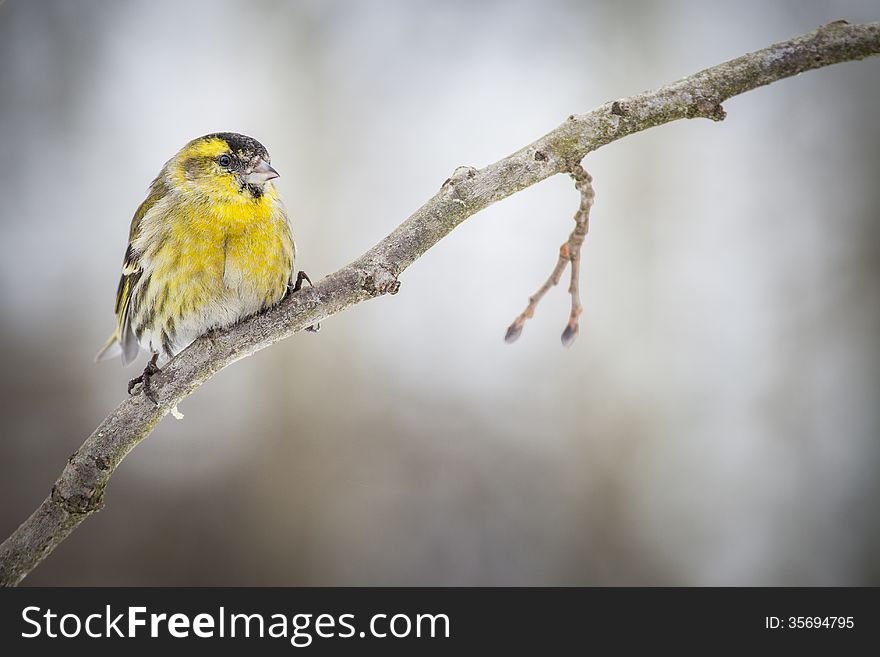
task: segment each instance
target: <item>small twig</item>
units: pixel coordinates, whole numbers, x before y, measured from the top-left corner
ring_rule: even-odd
[[[515,342],[521,334],[526,320],[532,318],[535,310],[539,302],[550,288],[557,285],[566,266],[569,260],[568,242],[565,242],[560,248],[557,262],[550,276],[534,295],[530,296],[528,305],[525,309],[511,324],[508,328],[505,337],[505,341],[509,343]]]
[[[521,335],[525,322],[533,316],[538,304],[550,288],[558,284],[567,264],[571,263],[571,273],[569,291],[571,298],[571,309],[569,319],[561,337],[562,345],[569,346],[574,342],[579,330],[579,317],[582,312],[579,289],[579,277],[581,250],[589,228],[589,214],[595,198],[591,175],[578,163],[569,171],[575,182],[575,186],[581,194],[580,206],[574,217],[576,224],[567,240],[560,246],[558,260],[550,276],[534,295],[530,296],[528,306],[508,327],[505,337],[505,342],[512,343]]]

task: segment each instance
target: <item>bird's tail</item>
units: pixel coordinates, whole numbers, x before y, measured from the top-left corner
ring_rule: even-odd
[[[117,337],[115,330],[114,332],[109,338],[96,355],[94,359],[96,363],[116,357],[121,355],[122,349]]]

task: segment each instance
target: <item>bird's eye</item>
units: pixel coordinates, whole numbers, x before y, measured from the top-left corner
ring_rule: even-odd
[[[224,154],[219,157],[218,163],[219,161],[220,166],[225,167],[229,167],[231,163],[231,159],[228,155]]]

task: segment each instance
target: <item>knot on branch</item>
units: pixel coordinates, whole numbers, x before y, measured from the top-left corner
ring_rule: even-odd
[[[456,168],[451,176],[445,180],[441,188],[453,187],[458,184],[474,177],[477,172],[476,168],[469,166],[460,166]]]
[[[97,511],[103,508],[104,504],[103,499],[103,486],[90,488],[85,494],[64,495],[56,484],[52,489],[50,500],[70,514],[89,514]]]
[[[716,122],[725,120],[727,114],[720,102],[704,98],[696,101],[693,105],[689,107],[686,116],[689,118],[707,118]]]
[[[380,296],[386,294],[395,295],[399,290],[401,285],[395,274],[387,268],[382,267],[378,267],[375,271],[366,274],[363,281],[362,288],[373,296]]]
[[[844,19],[839,19],[819,27],[818,30],[821,31],[830,31],[850,25],[848,21]]]

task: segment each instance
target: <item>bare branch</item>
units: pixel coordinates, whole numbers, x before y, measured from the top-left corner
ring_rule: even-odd
[[[232,363],[364,300],[399,291],[398,275],[467,218],[491,204],[558,173],[571,171],[589,152],[627,135],[678,119],[701,117],[719,120],[725,117],[721,104],[728,98],[801,72],[880,53],[880,23],[854,25],[838,22],[705,70],[658,89],[605,104],[586,114],[570,116],[561,126],[513,154],[482,169],[459,169],[426,204],[357,260],[319,281],[315,286],[290,295],[276,307],[224,331],[204,335],[162,369],[152,382],[160,404],[157,408],[140,394],[123,401],[70,458],[47,498],[0,547],[0,585],[16,585],[90,515],[102,507],[105,488],[118,464],[156,425],[177,404],[216,373]]]

